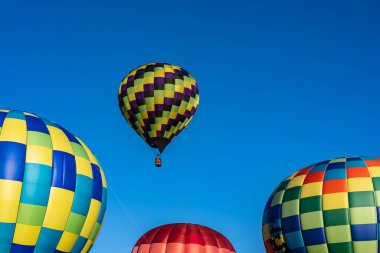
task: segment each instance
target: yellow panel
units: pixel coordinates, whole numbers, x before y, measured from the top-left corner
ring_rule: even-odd
[[[92,244],[93,243],[89,240],[88,240],[85,245],[81,252],[81,253],[85,253],[88,252]]]
[[[327,210],[343,208],[348,208],[348,196],[346,192],[342,192],[338,193],[326,194],[322,196],[323,200],[323,210]]]
[[[380,206],[380,191],[376,191],[374,192],[375,194],[375,200],[376,206]]]
[[[373,191],[373,185],[371,177],[359,177],[357,178],[349,178],[347,179],[348,183],[348,192],[363,191]]]
[[[0,112],[4,112],[8,113],[10,111],[6,109],[0,109]]]
[[[87,176],[91,178],[93,178],[92,171],[92,169],[90,161],[82,157],[75,156],[76,165],[77,173],[80,174]]]
[[[92,199],[91,202],[87,217],[80,234],[82,237],[89,238],[90,235],[94,226],[96,223],[100,210],[101,206],[101,202],[97,201],[99,200]]]
[[[179,114],[184,115],[186,109],[182,107],[180,107],[178,111]]]
[[[303,183],[306,175],[300,175],[302,176],[298,176],[291,179],[287,186],[287,189],[298,186],[301,186]]]
[[[51,136],[53,148],[53,150],[63,151],[69,153],[69,154],[73,154],[73,150],[69,140],[68,138],[62,130],[58,128],[51,126],[47,126],[48,129]]]
[[[16,223],[15,231],[13,239],[13,243],[19,244],[22,245],[36,245],[37,240],[40,233],[41,227],[39,226],[28,225]]]
[[[100,168],[100,170],[102,181],[102,187],[107,188],[106,178],[105,177],[104,172],[102,168]]]
[[[70,212],[74,196],[74,192],[68,190],[55,187],[51,187],[51,190],[48,204],[44,221],[43,226],[49,228],[63,231],[66,225]]]
[[[380,177],[380,167],[376,166],[371,166],[373,167],[368,167],[370,174],[371,177]]]
[[[323,183],[324,182],[315,182],[313,183],[305,184],[302,186],[301,193],[301,198],[304,198],[312,196],[322,195]]]
[[[65,252],[71,252],[72,249],[76,242],[79,235],[75,234],[65,231],[65,233],[64,231],[57,247],[57,250]]]
[[[164,97],[155,97],[154,99],[154,103],[157,104],[164,104]]]
[[[26,121],[18,119],[12,118],[5,118],[5,119],[2,126],[2,130],[0,136],[0,141],[5,141],[16,142],[24,144],[26,144],[27,136],[27,132]]]
[[[273,197],[271,203],[270,207],[271,205],[271,207],[282,203],[282,201],[284,194],[285,191],[283,189],[282,191],[276,192]]]
[[[377,222],[377,216],[376,207],[354,207],[356,208],[351,208],[349,209],[350,217],[350,224],[376,224]]]
[[[175,85],[175,91],[180,93],[184,93],[184,86],[179,85]]]
[[[170,118],[164,117],[162,117],[162,124],[167,124],[169,119]]]
[[[174,91],[170,90],[165,90],[164,92],[164,96],[168,98],[174,98]]]
[[[373,253],[377,253],[378,251],[378,241],[376,240],[372,240],[368,241],[353,241],[353,244],[354,252],[358,252]]]
[[[147,111],[143,111],[141,112],[140,113],[142,118],[144,119],[148,119],[148,115]]]
[[[154,82],[154,77],[144,77],[143,80],[144,84],[153,84]]]
[[[287,180],[291,179],[299,172],[297,171],[295,172],[285,179]]]
[[[135,93],[131,93],[127,95],[129,101],[131,102],[136,100],[136,98]]]
[[[165,77],[165,73],[163,68],[159,67],[155,67],[154,74],[155,77]]]
[[[148,111],[155,111],[155,105],[151,103],[150,104],[146,104],[147,110]]]
[[[142,83],[141,85],[135,85],[134,88],[136,93],[139,92],[140,92],[144,91]]]
[[[282,216],[280,217],[284,218],[289,217],[295,215],[299,215],[299,201],[300,200],[296,199],[294,200],[293,200],[282,203]]]
[[[177,115],[177,113],[172,111],[171,110],[169,117],[171,119],[175,119]]]
[[[12,223],[16,222],[19,204],[21,194],[22,184],[22,183],[18,181],[6,180],[0,179],[0,222]]]
[[[52,149],[43,146],[33,145],[27,145],[26,155],[26,159],[25,162],[28,163],[33,163],[42,164],[50,166],[52,166],[52,158],[53,154]]]

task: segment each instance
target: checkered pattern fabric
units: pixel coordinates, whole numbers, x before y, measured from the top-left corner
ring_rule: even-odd
[[[172,224],[168,224],[157,227],[147,232],[138,240],[131,253],[236,253],[234,248],[227,238],[218,232],[210,228],[201,225],[181,223],[176,223]]]
[[[122,81],[119,88],[118,95],[119,106],[124,117],[130,126],[151,146],[159,149],[161,153],[169,142],[180,133],[183,129],[191,120],[197,109],[199,101],[199,91],[195,80],[189,73],[180,67],[165,63],[150,63],[139,67],[130,72]]]
[[[88,252],[95,240],[101,226],[106,207],[107,190],[104,174],[96,158],[82,141],[60,126],[30,113],[17,111],[0,110],[0,252],[35,253],[60,252]]]
[[[267,253],[287,252],[294,253],[376,253],[380,252],[379,242],[380,208],[380,158],[372,157],[347,157],[320,162],[296,172],[281,183],[270,197],[265,209],[263,219],[263,237]]]

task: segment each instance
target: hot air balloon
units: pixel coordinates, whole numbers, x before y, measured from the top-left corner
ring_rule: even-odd
[[[153,148],[157,148],[161,154],[167,145],[187,126],[193,117],[198,107],[199,101],[199,94],[198,87],[194,78],[185,70],[177,66],[165,63],[151,63],[141,66],[131,71],[121,82],[118,92],[118,100],[120,109],[125,119],[128,123],[146,143]],[[156,166],[162,166],[159,153],[156,160]]]
[[[298,171],[290,176],[281,183],[273,193],[266,205],[263,217],[263,238],[267,253],[287,252],[292,253],[376,253],[380,251],[378,229],[380,221],[380,158],[374,157],[346,157],[344,158],[332,159],[314,164]]]
[[[218,232],[210,228],[200,225],[181,223],[176,223],[159,226],[149,231],[140,238],[135,245],[131,253],[236,253],[232,245],[227,238]]]
[[[31,113],[12,110],[0,110],[0,252],[32,252],[36,253],[57,252],[88,252],[95,241],[101,226],[106,207],[107,190],[104,174],[96,158],[82,141],[60,126]]]

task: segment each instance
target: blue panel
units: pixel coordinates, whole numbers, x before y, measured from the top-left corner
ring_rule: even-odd
[[[34,246],[30,246],[17,244],[12,243],[12,245],[10,253],[33,253],[35,247]]]
[[[283,233],[290,233],[292,232],[301,230],[300,226],[300,222],[299,217],[298,215],[293,215],[295,216],[292,216],[285,218],[282,219],[282,227]]]
[[[39,118],[38,118],[31,116],[26,115],[25,117],[26,119],[27,130],[30,131],[42,132],[43,133],[49,134],[49,132],[46,126],[43,121]]]
[[[5,223],[1,222],[0,225],[0,252],[9,252],[13,239],[14,232],[15,228],[15,223]]]
[[[351,225],[351,229],[352,239],[354,241],[362,241],[377,240],[377,224],[362,224],[358,225]]]
[[[327,170],[324,177],[324,181],[336,179],[345,179],[347,178],[346,171],[345,169],[335,169],[333,170]]]
[[[270,207],[270,215],[272,218],[273,219],[281,219],[281,209],[282,211],[281,206],[282,208],[281,204],[280,204]]]
[[[102,180],[99,167],[93,164],[90,165],[92,165],[93,181],[93,187],[92,198],[100,201],[101,203],[102,199]]]
[[[0,126],[1,128],[7,115],[7,113],[5,112],[0,112]]]
[[[347,168],[362,167],[367,167],[365,163],[362,159],[358,158],[347,158],[347,160],[346,164]]]
[[[308,246],[312,245],[325,244],[326,242],[324,228],[314,228],[316,229],[303,230],[302,233],[305,245]]]
[[[301,248],[296,248],[291,250],[291,253],[307,253],[306,249],[303,247],[299,247]]]
[[[25,114],[24,116],[23,112],[15,110],[11,110],[13,111],[9,111],[7,115],[7,118],[12,118],[16,119],[25,120]]]
[[[325,171],[327,166],[327,163],[321,163],[317,164],[314,166],[312,168],[309,172],[309,174],[313,172]]]
[[[81,236],[80,235],[76,242],[71,252],[72,253],[80,253],[83,248],[85,245],[87,241],[87,239]]]
[[[92,186],[93,180],[90,178],[86,176],[78,174],[77,177],[77,185],[75,191],[74,199],[72,207],[72,212],[83,215],[83,216],[87,216],[88,211],[90,206],[92,195]]]
[[[52,167],[50,166],[40,164],[30,163],[26,163],[25,165],[24,182],[36,183],[44,185],[49,185],[49,187],[51,183]]]
[[[287,242],[287,246],[288,246],[290,250],[291,248],[291,252],[293,252],[293,249],[302,248],[304,248],[304,245],[302,236],[301,231],[297,231],[295,232],[284,234],[285,240]]]
[[[76,167],[75,158],[73,155],[60,151],[53,150],[53,167],[52,186],[69,190],[74,191],[76,183]]]
[[[50,186],[43,186],[38,184],[26,182],[24,182],[22,188],[21,199],[19,200],[23,203],[38,205],[43,206],[47,206],[50,193]]]
[[[345,162],[335,162],[337,163],[332,163],[328,164],[327,169],[328,170],[340,169],[344,169],[346,168],[345,166]]]
[[[42,227],[36,246],[34,253],[39,253],[54,252],[58,244],[63,232],[61,231],[51,229],[43,227]]]
[[[26,151],[26,145],[20,143],[12,142],[0,142],[0,179],[14,180],[19,181],[23,181],[25,161]]]
[[[103,191],[102,202],[100,211],[97,221],[100,225],[101,224],[104,217],[105,211],[106,211],[107,201],[107,189],[105,188],[103,188]]]
[[[70,141],[78,144],[81,145],[79,141],[68,131],[64,128],[57,124],[56,125],[57,127],[62,130]]]

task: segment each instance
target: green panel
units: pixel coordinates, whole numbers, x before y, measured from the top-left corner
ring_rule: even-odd
[[[145,105],[140,105],[142,106],[138,106],[138,110],[139,112],[143,112],[147,111],[147,109]]]
[[[90,235],[89,240],[94,241],[94,239],[96,236],[100,228],[100,224],[98,223],[96,223]]]
[[[154,104],[154,97],[145,97],[145,104]]]
[[[327,244],[320,244],[318,245],[306,246],[307,252],[308,253],[332,253],[328,251],[328,249]]]
[[[282,182],[281,183],[277,190],[275,191],[280,191],[285,190],[290,180],[289,178],[288,180],[286,180]]]
[[[171,111],[177,113],[178,113],[179,106],[173,105],[172,104]]]
[[[283,202],[290,201],[296,199],[298,199],[300,196],[301,187],[299,186],[295,187],[289,189],[286,189],[285,192],[283,200]]]
[[[175,79],[175,85],[177,85],[184,86],[184,81],[181,79]]]
[[[154,90],[154,97],[164,97],[164,90]]]
[[[20,202],[18,215],[17,219],[17,223],[25,224],[29,225],[42,226],[46,211],[46,206],[33,205],[29,204],[21,203]]]
[[[128,87],[127,90],[127,94],[134,94],[135,92],[135,90],[133,86],[132,87]]]
[[[349,213],[350,211],[350,220],[351,224],[376,224],[377,222],[377,216],[376,207],[372,207],[362,207],[350,208]]]
[[[325,231],[328,244],[329,243],[335,243],[350,242],[351,240],[351,234],[350,225],[342,225],[340,226],[335,226],[325,227]]]
[[[350,224],[349,219],[349,210],[345,208],[341,209],[339,209],[329,210],[323,211],[324,224],[326,227],[329,226],[333,226],[346,225]]]
[[[304,230],[312,229],[317,228],[324,227],[322,211],[318,211],[314,212],[311,212],[300,214],[301,224],[301,229]]]
[[[356,253],[356,252],[363,253],[378,253],[378,244],[377,240],[374,240],[370,241],[353,241],[353,245],[354,251]]]
[[[304,213],[316,211],[321,211],[322,209],[322,200],[320,195],[318,196],[314,196],[300,199],[300,213]]]
[[[364,207],[375,206],[375,204],[374,195],[372,191],[360,191],[358,192],[348,192],[349,206],[350,207]]]
[[[86,217],[75,213],[70,213],[70,214],[65,230],[72,233],[76,234],[80,234],[81,231],[85,222]]]
[[[144,75],[144,77],[154,77],[154,72],[153,71],[149,71],[145,70]]]
[[[87,158],[85,159],[89,160],[89,158],[86,151],[85,150],[82,146],[77,143],[71,142],[71,145],[73,149],[74,155],[80,157]]]
[[[167,90],[171,91],[175,90],[175,88],[174,84],[166,83],[165,84],[165,90]],[[175,80],[176,82],[178,81],[176,80]]]
[[[50,136],[46,134],[41,132],[29,131],[28,130],[27,139],[27,144],[30,145],[36,145],[52,148],[52,142]]]
[[[351,242],[345,242],[343,243],[338,243],[328,244],[328,248],[330,253],[353,253],[353,249],[352,244]],[[359,252],[357,253],[361,253],[363,252]]]
[[[380,178],[378,177],[374,178],[372,178],[374,189],[376,191],[380,191]]]

